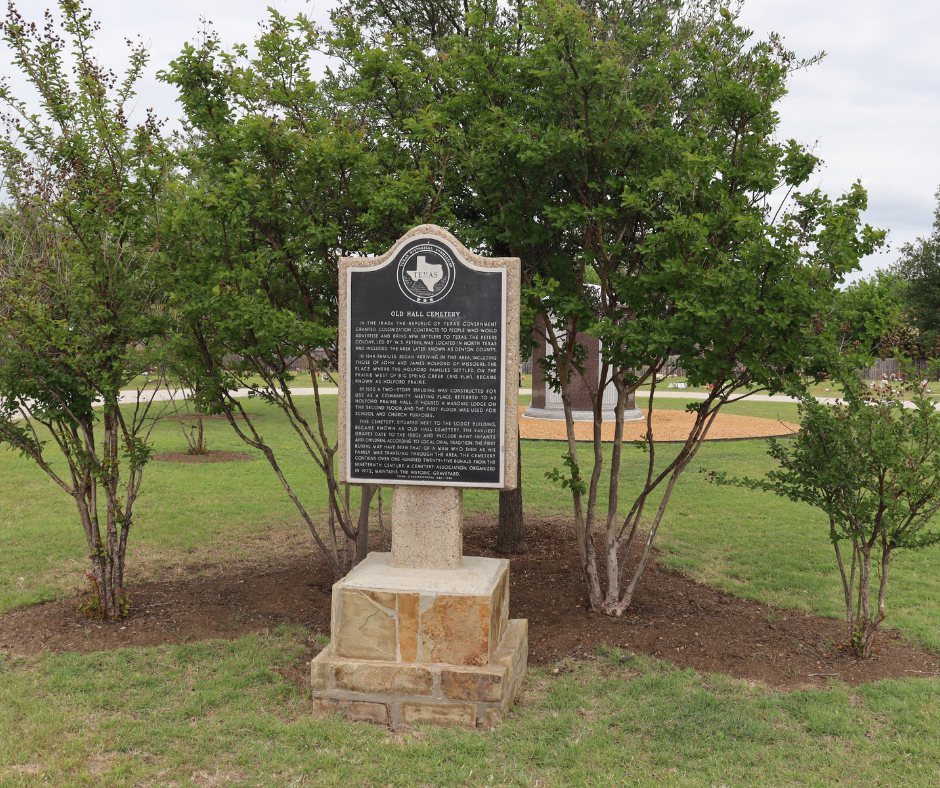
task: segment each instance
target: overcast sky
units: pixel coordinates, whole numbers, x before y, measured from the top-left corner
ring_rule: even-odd
[[[776,30],[799,56],[808,57],[825,50],[823,62],[794,76],[789,94],[779,105],[781,120],[780,135],[811,145],[826,164],[814,185],[833,196],[845,191],[858,178],[868,191],[870,207],[864,219],[874,226],[890,230],[888,251],[864,260],[862,276],[891,264],[902,244],[930,234],[936,202],[933,194],[940,185],[940,44],[940,2],[926,0],[746,0],[740,20],[759,37]],[[225,45],[252,41],[269,4],[291,16],[303,11],[326,23],[332,1],[274,0],[151,0],[148,4],[131,0],[89,0],[101,27],[97,45],[102,62],[120,71],[125,61],[124,38],[140,35],[150,48],[151,66],[140,90],[139,104],[171,119],[177,116],[173,90],[154,78],[179,52],[184,42],[197,40],[201,17],[212,22]],[[36,20],[49,0],[18,0],[21,13]],[[0,75],[14,75],[5,51],[0,57]]]

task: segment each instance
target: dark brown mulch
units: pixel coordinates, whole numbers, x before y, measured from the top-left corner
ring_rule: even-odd
[[[206,454],[195,455],[184,452],[170,452],[153,455],[153,460],[164,462],[189,463],[217,463],[250,461],[255,459],[253,455],[240,452],[210,450]]]
[[[587,612],[573,532],[563,517],[527,521],[528,555],[511,558],[511,616],[529,619],[531,663],[544,664],[588,655],[599,643],[644,653],[702,671],[721,672],[786,688],[823,685],[832,677],[856,685],[871,680],[929,675],[940,671],[940,655],[902,641],[896,633],[885,632],[879,640],[880,653],[874,660],[854,661],[838,645],[844,638],[841,622],[799,611],[781,610],[738,598],[650,565],[628,616],[619,621]],[[275,564],[247,568],[203,567],[199,576],[130,585],[132,616],[128,621],[113,624],[90,621],[76,613],[77,598],[31,606],[0,617],[0,648],[28,656],[45,650],[89,652],[126,647],[188,642],[208,638],[230,638],[284,624],[300,624],[328,636],[332,574],[325,562],[312,553]],[[471,514],[465,528],[465,553],[494,557],[495,523],[492,518]]]

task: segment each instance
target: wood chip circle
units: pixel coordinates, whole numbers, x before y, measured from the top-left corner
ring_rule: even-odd
[[[788,437],[799,430],[799,425],[772,419],[719,413],[709,430],[706,440],[737,440],[772,437]],[[654,437],[657,442],[685,442],[695,421],[695,415],[679,410],[655,410],[652,421]],[[520,417],[519,421],[520,437],[527,440],[567,440],[565,420],[538,419],[523,417],[525,406],[519,406]],[[647,428],[647,419],[624,423],[624,442],[644,439]],[[593,441],[593,422],[575,422],[574,428],[577,441]],[[605,421],[602,426],[602,437],[605,442],[613,442],[615,423]]]

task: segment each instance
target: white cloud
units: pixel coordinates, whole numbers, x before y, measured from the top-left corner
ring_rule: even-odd
[[[864,218],[874,226],[889,229],[890,252],[865,259],[863,276],[891,262],[902,244],[930,233],[935,205],[934,193],[940,183],[940,155],[936,143],[936,131],[940,126],[940,52],[935,35],[940,26],[940,5],[924,0],[907,0],[903,3],[880,0],[752,0],[744,5],[740,21],[761,37],[774,30],[783,36],[786,45],[800,56],[810,56],[824,49],[827,55],[821,63],[794,76],[789,94],[780,106],[781,135],[810,143],[817,141],[816,153],[827,163],[817,184],[832,196],[843,192],[858,178],[869,192],[869,208]]]

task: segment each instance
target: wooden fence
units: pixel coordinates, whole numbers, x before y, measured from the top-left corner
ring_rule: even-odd
[[[890,379],[896,379],[901,373],[901,366],[899,360],[891,358],[885,359],[878,359],[875,365],[860,371],[860,378],[864,380],[881,380],[883,375]],[[917,371],[918,375],[925,374],[928,369],[929,362],[925,360],[916,360],[911,364],[905,365],[909,367],[912,365]],[[937,380],[937,375],[935,374],[928,377],[933,380]]]

